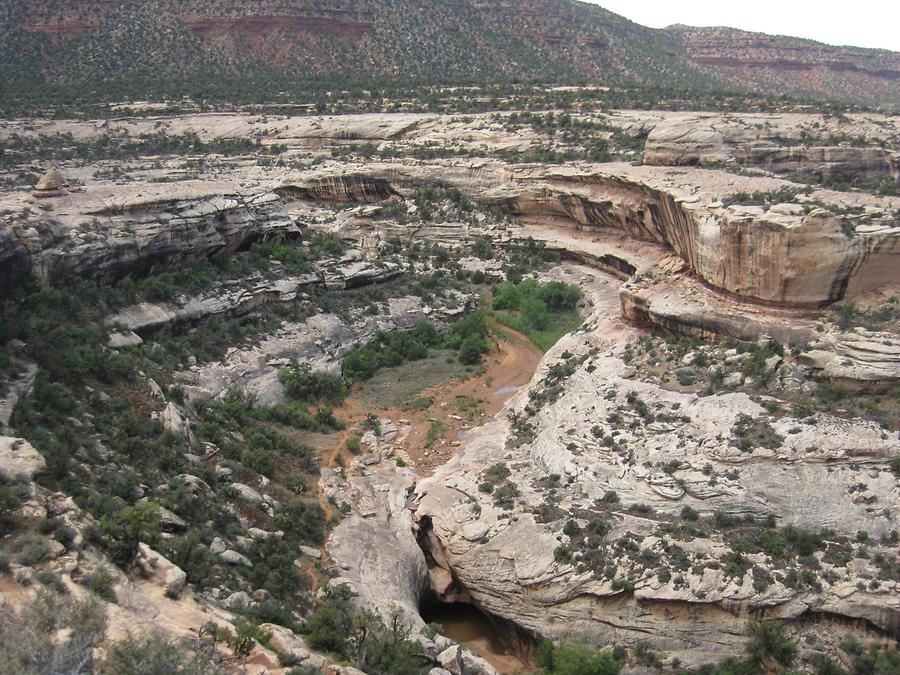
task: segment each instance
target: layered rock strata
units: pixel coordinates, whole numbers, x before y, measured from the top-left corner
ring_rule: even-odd
[[[53,274],[68,273],[93,277],[122,275],[136,269],[146,269],[154,263],[182,255],[219,254],[234,251],[256,240],[299,233],[299,227],[290,219],[279,196],[258,189],[243,191],[235,184],[184,181],[170,185],[146,184],[140,188],[98,187],[55,201],[51,210],[30,213],[29,203],[13,196],[0,202],[7,213],[18,213],[24,208],[24,216],[8,217],[0,232],[0,255],[5,263],[0,272],[0,286],[9,288],[22,282],[29,273],[44,279]]]
[[[552,169],[529,166],[509,167],[488,162],[436,167],[367,164],[368,179],[361,171],[334,181],[347,180],[351,184],[334,186],[338,195],[366,190],[359,182],[388,183],[400,194],[421,185],[434,184],[451,186],[528,221],[550,222],[583,230],[614,233],[657,244],[678,254],[696,275],[711,286],[744,299],[777,306],[813,307],[841,300],[849,293],[860,293],[893,281],[892,269],[900,252],[900,230],[892,214],[900,200],[860,196],[863,211],[846,214],[846,195],[822,190],[798,197],[798,203],[761,206],[725,205],[721,200],[732,195],[754,192],[772,193],[792,185],[783,181],[693,169],[674,177],[666,169],[619,164]],[[320,176],[286,178],[278,191],[300,193],[309,184],[320,186],[325,182]]]

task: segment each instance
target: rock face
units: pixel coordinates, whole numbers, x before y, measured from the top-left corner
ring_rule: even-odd
[[[821,377],[846,389],[861,391],[885,391],[900,382],[900,345],[896,344],[894,334],[874,332],[859,328],[851,332],[831,333],[812,343],[810,350],[801,355],[800,362],[818,371]]]
[[[37,373],[37,367],[32,363],[25,363],[23,371],[17,378],[7,384],[7,391],[4,395],[0,396],[0,433],[3,433],[8,427],[15,407],[18,401],[30,391]]]
[[[163,187],[149,183],[141,191],[112,187],[71,194],[56,204],[54,210],[12,225],[11,231],[0,237],[0,258],[9,260],[0,273],[0,285],[11,286],[22,282],[24,273],[46,278],[53,272],[68,272],[92,277],[115,276],[146,268],[158,261],[184,254],[214,254],[232,251],[255,240],[294,234],[299,231],[276,194],[257,191],[235,191],[235,186],[211,183],[190,184],[186,181]]]
[[[786,345],[795,345],[809,342],[817,338],[815,323],[804,312],[778,311],[731,300],[716,294],[684,277],[673,276],[666,279],[631,279],[620,287],[620,298],[624,316],[636,325],[655,328],[673,334],[712,340],[732,338],[754,342],[766,335]]]
[[[0,275],[0,291],[7,292],[27,281],[31,270],[30,256],[28,250],[15,232],[7,225],[0,224]]]
[[[793,178],[815,178],[849,183],[876,185],[883,181],[898,181],[896,142],[890,136],[897,133],[892,120],[886,123],[889,141],[872,133],[865,125],[851,120],[839,120],[817,115],[742,115],[733,117],[728,115],[687,113],[672,115],[658,122],[649,132],[645,147],[644,160],[647,164],[676,166],[687,165],[714,166],[725,164],[762,169]]]
[[[189,419],[184,414],[175,403],[169,402],[160,414],[159,419],[165,429],[176,436],[183,438],[188,442],[189,446],[194,446],[194,438]]]
[[[188,298],[178,303],[142,303],[126,307],[107,319],[109,325],[125,329],[125,332],[115,334],[116,346],[130,346],[141,342],[130,339],[129,334],[153,332],[167,325],[195,323],[210,317],[226,319],[243,316],[269,303],[281,303],[293,301],[306,288],[317,285],[332,289],[349,289],[386,282],[396,277],[400,271],[396,265],[389,262],[375,264],[364,259],[359,251],[349,251],[343,257],[314,265],[315,270],[305,275],[269,279],[258,276],[233,281],[206,295]]]
[[[308,205],[370,203],[407,196],[420,187],[448,186],[483,204],[494,205],[529,224],[630,237],[676,253],[707,285],[746,300],[784,307],[826,305],[892,281],[898,253],[897,198],[819,190],[783,197],[789,204],[747,198],[799,189],[797,185],[773,178],[738,175],[722,170],[680,169],[676,174],[663,166],[633,166],[621,163],[561,167],[514,166],[486,159],[431,162],[325,162],[304,173],[257,168],[218,174],[216,180],[122,186],[102,185],[69,195],[52,209],[12,220],[0,232],[0,286],[19,284],[29,271],[45,278],[55,267],[87,275],[118,274],[190,251],[217,254],[262,238],[290,236],[308,222],[320,229],[356,239],[369,252],[377,241],[415,236],[453,244],[473,235],[509,236],[468,222],[402,226],[363,207],[335,218],[331,209],[316,211]],[[841,180],[851,176],[871,181],[897,179],[896,140],[900,132],[893,118],[859,115],[840,121],[818,115],[749,115],[618,113],[604,117],[602,122],[633,134],[649,133],[645,155],[648,164],[719,164],[758,167],[791,175],[805,172]],[[212,125],[219,123],[269,139],[306,145],[344,136],[420,144],[447,140],[467,148],[506,148],[539,141],[531,129],[522,139],[496,129],[481,131],[477,122],[430,115],[363,115],[344,120],[335,117],[289,119],[263,123],[243,117],[208,116],[195,123],[211,125],[203,134],[218,139]],[[220,311],[234,311],[294,290],[261,283],[259,288],[225,294],[218,303]],[[372,270],[348,260],[341,283],[364,283]],[[14,212],[29,204],[19,196],[0,198],[0,208]],[[213,307],[153,308],[187,316]],[[90,139],[102,131],[82,122],[78,132]],[[175,120],[166,127],[174,133],[189,126],[187,120]],[[48,124],[39,133],[52,133],[56,128]]]
[[[661,246],[676,253],[707,284],[740,298],[783,307],[810,307],[822,305],[892,282],[891,271],[900,252],[900,229],[890,214],[900,200],[872,197],[865,217],[843,216],[845,195],[819,190],[808,196],[805,205],[724,206],[721,199],[738,193],[773,192],[792,185],[784,181],[697,170],[681,172],[675,180],[666,168],[608,164],[593,168],[548,168],[521,167],[511,174],[502,166],[482,161],[476,166],[442,166],[439,179],[436,167],[408,167],[374,164],[366,166],[372,181],[388,180],[399,193],[438,180],[530,222],[622,235]],[[281,191],[323,180],[318,176],[285,181]],[[352,180],[362,180],[357,172]]]
[[[282,626],[274,624],[265,623],[260,625],[261,629],[272,634],[270,641],[272,646],[278,653],[291,656],[304,666],[320,669],[326,668],[327,660],[320,655],[312,653],[301,637]]]
[[[320,483],[326,496],[334,496],[339,502],[353,503],[353,510],[332,533],[327,545],[328,554],[341,564],[338,576],[329,582],[335,585],[348,584],[359,596],[360,602],[383,613],[393,606],[399,607],[408,623],[417,631],[425,625],[419,615],[419,604],[426,590],[427,571],[425,558],[413,535],[413,521],[407,505],[408,494],[415,481],[412,471],[393,468],[374,477],[358,477],[348,481],[325,469]]]

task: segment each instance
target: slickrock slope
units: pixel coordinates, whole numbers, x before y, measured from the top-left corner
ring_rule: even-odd
[[[814,589],[791,581],[792,560],[753,551],[737,554],[732,550],[754,530],[686,534],[676,523],[688,506],[705,518],[717,511],[737,518],[774,519],[778,526],[834,529],[832,537],[853,537],[858,529],[887,534],[898,511],[895,481],[885,462],[900,449],[900,438],[873,425],[820,415],[802,422],[787,416],[776,420],[744,393],[723,393],[701,398],[663,388],[637,375],[623,360],[626,344],[638,334],[618,317],[618,282],[598,275],[583,284],[594,306],[583,330],[564,339],[548,353],[531,386],[513,403],[511,419],[489,423],[469,439],[455,458],[417,486],[416,518],[433,561],[432,584],[449,599],[462,596],[488,611],[544,636],[584,635],[605,645],[643,641],[692,666],[739,649],[745,617],[763,611],[765,616],[800,619],[833,615],[858,618],[890,635],[900,626],[900,606],[894,582],[881,583],[876,591],[856,587],[878,571],[868,559],[839,563],[830,555],[817,554],[826,581]],[[769,448],[739,451],[728,432],[744,416],[771,423],[780,440]],[[491,491],[481,487],[497,463],[509,469],[508,477]],[[858,499],[846,488],[859,482],[878,499]],[[513,497],[502,500],[491,493],[506,484],[514,485]]]
[[[645,163],[657,165],[691,165],[712,166],[731,164],[746,168],[761,169],[794,178],[814,177],[818,179],[851,184],[878,185],[881,181],[898,180],[898,131],[896,118],[886,117],[879,121],[878,127],[859,117],[790,114],[780,115],[759,115],[679,114],[664,118],[649,131],[644,155]]]

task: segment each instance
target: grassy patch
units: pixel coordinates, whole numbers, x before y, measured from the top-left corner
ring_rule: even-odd
[[[364,383],[358,397],[361,404],[368,408],[377,408],[400,407],[411,410],[426,410],[431,404],[430,397],[419,396],[422,392],[447,381],[459,378],[464,374],[464,368],[451,350],[434,350],[427,358],[380,370]]]
[[[446,430],[446,426],[441,420],[433,420],[430,425],[427,433],[426,444],[425,442],[426,447],[431,448],[442,436]]]
[[[494,313],[496,320],[503,325],[525,334],[538,348],[545,352],[558,342],[563,336],[575,330],[582,324],[582,320],[577,311],[569,310],[564,312],[552,314],[550,322],[543,329],[537,329],[531,326],[518,311],[499,311]]]

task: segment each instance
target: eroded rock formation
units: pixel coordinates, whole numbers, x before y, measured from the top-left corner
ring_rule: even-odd
[[[892,581],[872,592],[856,585],[873,572],[870,561],[856,560],[839,570],[829,556],[820,557],[822,573],[838,572],[817,591],[791,585],[784,562],[759,552],[735,557],[731,535],[683,537],[659,526],[688,506],[701,514],[726,513],[736,517],[774,518],[778,524],[815,529],[825,527],[852,537],[858,529],[887,533],[898,507],[886,461],[900,448],[900,437],[869,423],[843,421],[823,414],[801,426],[788,416],[772,423],[780,441],[773,449],[739,450],[725,434],[742,415],[766,420],[766,410],[742,393],[698,397],[665,390],[642,380],[622,361],[623,348],[635,333],[618,319],[617,283],[601,278],[584,285],[594,305],[583,332],[567,337],[551,350],[528,390],[517,398],[510,413],[533,429],[533,435],[520,436],[522,427],[499,418],[472,435],[455,458],[417,486],[416,520],[429,528],[434,587],[452,600],[462,592],[479,606],[538,634],[559,637],[582,634],[604,645],[644,641],[687,664],[697,665],[739,648],[746,617],[756,615],[796,619],[829,615],[857,618],[888,636],[897,630],[900,611]],[[516,489],[513,507],[480,487],[490,466],[505,466]],[[566,359],[577,364],[557,397],[546,399],[548,366]],[[605,523],[599,551],[566,544],[597,522]],[[879,516],[845,489],[859,480],[878,495]],[[632,405],[637,401],[656,413],[656,421],[646,422]],[[568,535],[560,530],[570,520],[577,524]],[[625,416],[624,423],[610,422],[616,414]]]

